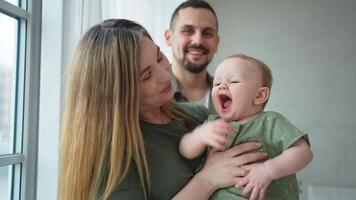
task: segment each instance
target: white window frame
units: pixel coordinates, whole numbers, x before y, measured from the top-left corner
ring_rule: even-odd
[[[20,0],[21,8],[3,0],[0,0],[0,12],[14,18],[19,19],[19,34],[25,34],[25,37],[18,37],[18,57],[17,68],[24,67],[22,70],[18,70],[16,78],[19,78],[17,85],[17,96],[15,104],[16,106],[14,134],[21,137],[16,137],[16,152],[20,152],[14,154],[0,155],[0,166],[10,166],[16,164],[21,164],[21,174],[20,183],[11,186],[19,188],[20,193],[18,197],[16,194],[11,195],[13,200],[17,199],[36,200],[37,168],[38,131],[39,107],[39,95],[40,73],[41,31],[41,26],[42,0],[28,0],[27,2]],[[22,145],[21,139],[22,136]]]

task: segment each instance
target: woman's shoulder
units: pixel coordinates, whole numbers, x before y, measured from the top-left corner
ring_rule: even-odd
[[[211,113],[210,112],[207,108],[201,105],[195,103],[187,102],[177,102],[176,104],[180,107],[191,116],[195,119],[199,121],[201,123],[205,121]]]

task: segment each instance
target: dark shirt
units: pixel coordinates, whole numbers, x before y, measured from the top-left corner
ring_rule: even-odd
[[[150,180],[151,190],[149,194],[149,200],[166,200],[170,199],[182,189],[190,180],[193,176],[196,169],[201,162],[200,158],[196,160],[188,160],[181,156],[179,152],[179,143],[182,136],[206,120],[209,114],[208,110],[205,107],[189,103],[178,103],[191,117],[191,127],[187,128],[184,127],[176,121],[173,121],[167,124],[154,124],[146,122],[141,122],[140,126],[145,142],[146,153],[150,174]],[[144,192],[139,180],[136,165],[132,163],[127,176],[110,197],[110,200],[139,200],[144,199]]]

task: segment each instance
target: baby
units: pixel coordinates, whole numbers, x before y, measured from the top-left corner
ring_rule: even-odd
[[[299,199],[299,191],[295,173],[299,171],[303,168],[312,160],[313,156],[309,144],[307,134],[301,131],[288,121],[285,117],[278,113],[270,111],[264,111],[264,108],[269,98],[272,82],[272,75],[270,69],[262,62],[254,58],[240,54],[227,57],[216,69],[213,85],[212,94],[213,103],[218,115],[209,116],[208,121],[183,137],[180,144],[180,151],[182,155],[189,159],[197,157],[205,152],[208,146],[221,151],[236,145],[250,141],[257,141],[263,144],[263,150],[270,156],[267,161],[260,163],[254,163],[240,167],[248,172],[234,187],[220,189],[214,193],[211,199],[219,200],[226,199],[286,199],[290,200],[295,199]]]

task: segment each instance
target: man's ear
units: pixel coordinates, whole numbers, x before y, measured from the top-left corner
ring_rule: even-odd
[[[254,100],[254,104],[257,105],[261,105],[268,100],[270,91],[268,87],[261,87],[258,92]]]
[[[165,42],[167,46],[171,46],[172,35],[173,33],[171,29],[167,29],[167,31],[166,29],[164,34],[165,38]]]

